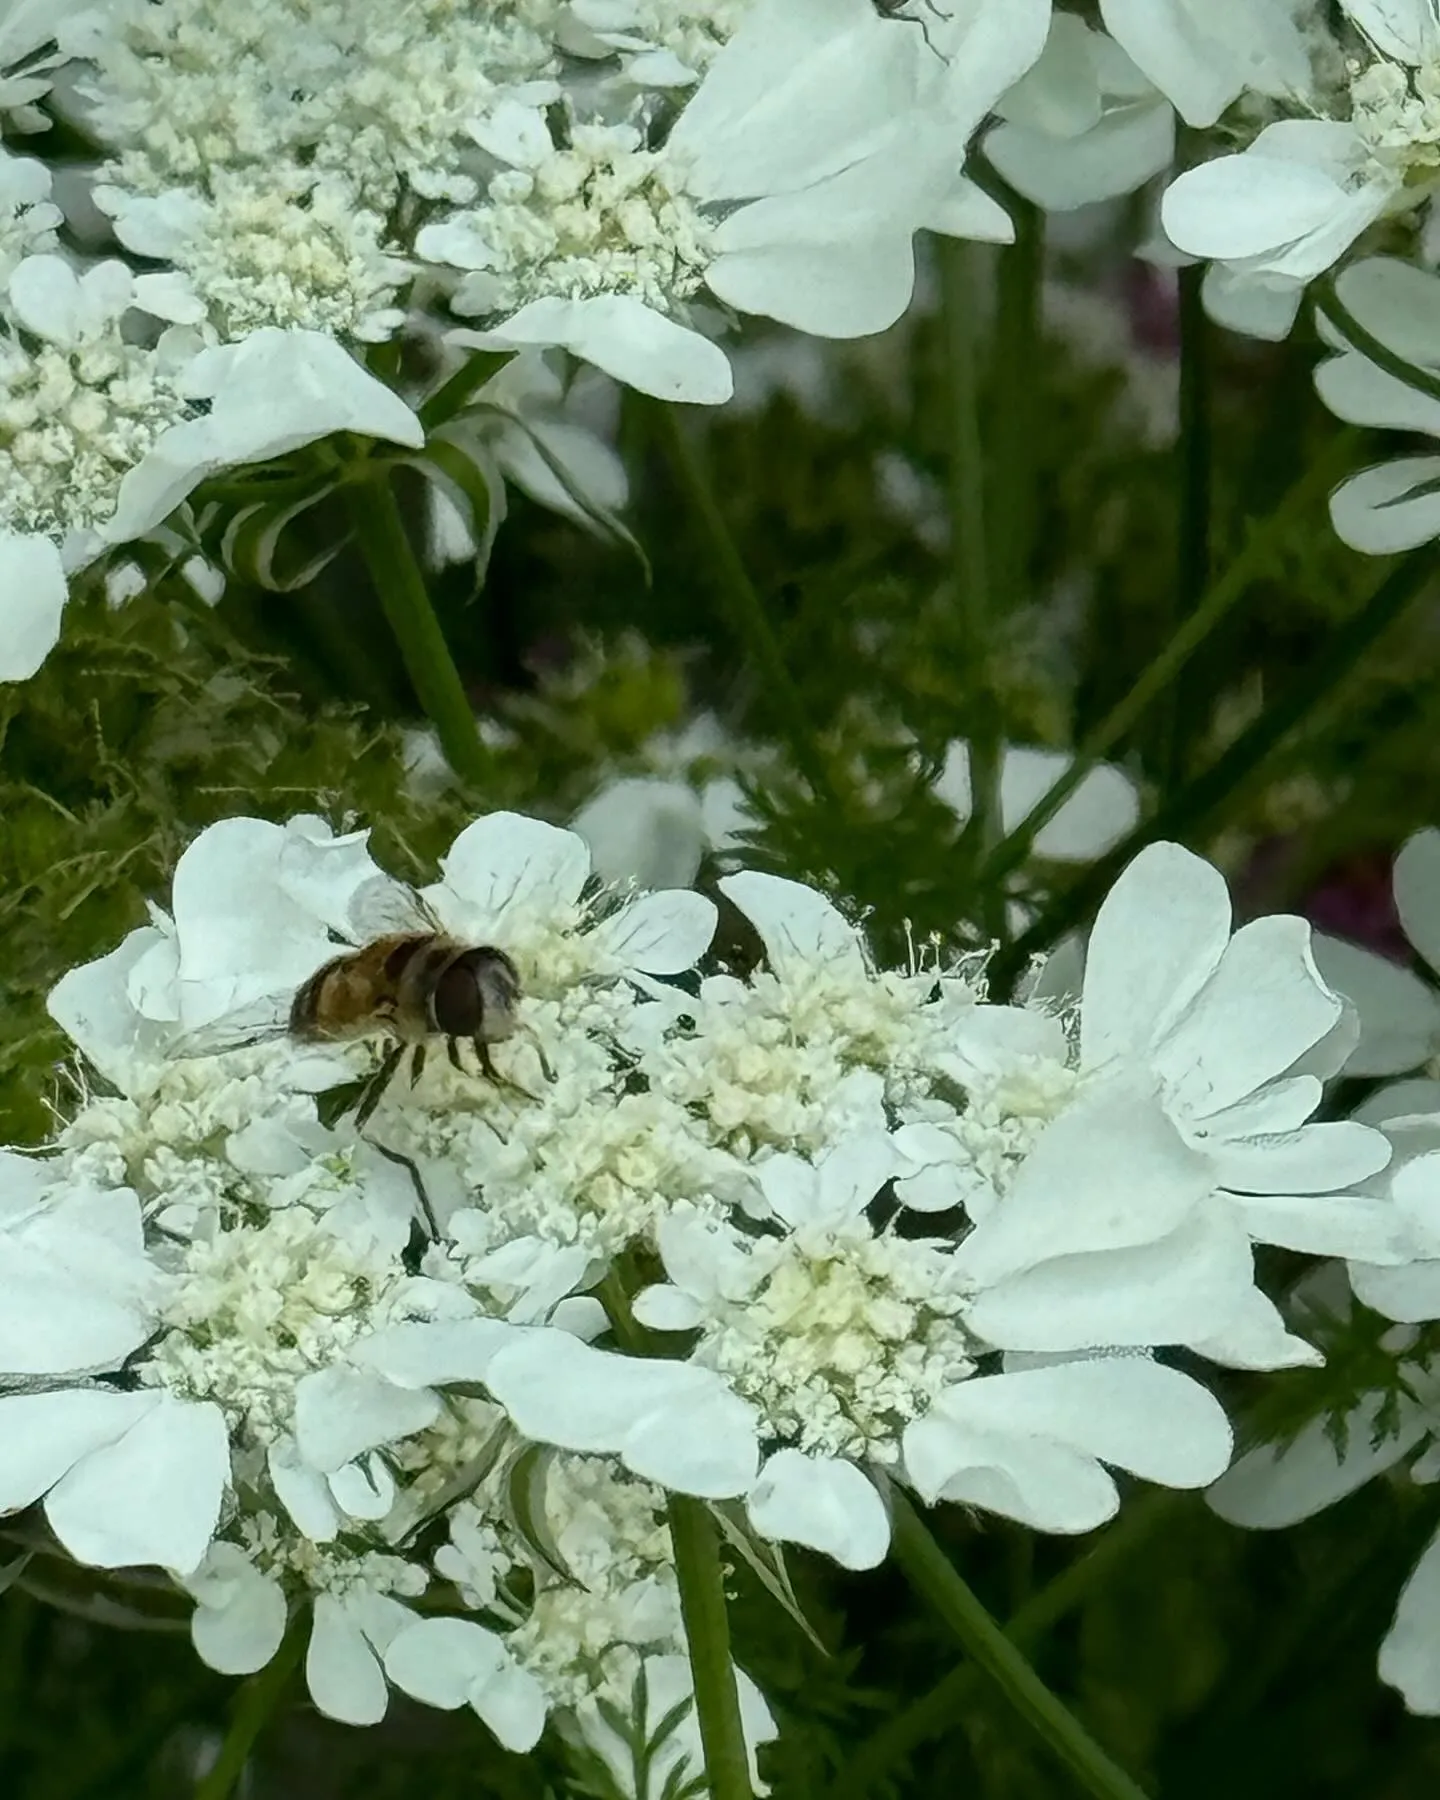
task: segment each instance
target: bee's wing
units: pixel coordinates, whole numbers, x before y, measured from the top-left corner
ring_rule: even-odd
[[[283,1036],[288,1033],[293,995],[288,993],[269,995],[226,1013],[175,1038],[167,1047],[166,1054],[170,1060],[219,1054]]]
[[[432,911],[416,890],[386,875],[379,875],[368,879],[359,885],[349,902],[348,917],[354,941],[363,944],[377,938],[401,932],[422,932],[439,930],[439,923]]]

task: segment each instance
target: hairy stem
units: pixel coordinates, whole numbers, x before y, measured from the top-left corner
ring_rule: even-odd
[[[378,468],[365,480],[347,484],[344,489],[354,536],[367,565],[420,705],[436,728],[444,754],[457,775],[473,783],[483,780],[490,771],[490,758],[482,742],[474,712],[453,661],[404,526],[387,471]]]

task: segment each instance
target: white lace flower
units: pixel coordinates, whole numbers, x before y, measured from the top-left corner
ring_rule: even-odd
[[[1224,263],[1237,273],[1269,275],[1304,284],[1333,265],[1370,224],[1389,214],[1410,211],[1427,202],[1440,170],[1440,119],[1433,100],[1440,83],[1440,19],[1431,0],[1341,0],[1342,8],[1371,54],[1348,62],[1346,92],[1327,95],[1306,74],[1291,84],[1293,99],[1313,116],[1269,123],[1243,153],[1220,156],[1182,174],[1166,193],[1162,213],[1167,235],[1183,252]],[[1168,73],[1149,72],[1163,89],[1184,69],[1184,51],[1177,39],[1167,55]],[[1111,28],[1144,66],[1144,54],[1111,21]],[[1140,21],[1142,0],[1124,0]]]
[[[619,55],[625,83],[638,88],[685,88],[697,81],[752,7],[754,0],[568,0],[561,36],[567,50],[582,55]]]
[[[1021,1009],[982,1008],[963,1022],[947,1062],[969,1099],[957,1116],[918,1107],[898,1141],[926,1170],[901,1190],[910,1205],[963,1205],[977,1223],[959,1258],[988,1291],[974,1321],[984,1337],[1012,1349],[1065,1351],[1099,1342],[1190,1343],[1221,1360],[1261,1367],[1308,1356],[1252,1282],[1249,1240],[1388,1262],[1399,1258],[1389,1209],[1378,1200],[1340,1192],[1385,1167],[1390,1148],[1380,1135],[1356,1122],[1308,1123],[1321,1098],[1321,1080],[1344,1061],[1343,1003],[1320,979],[1308,949],[1309,927],[1298,919],[1262,918],[1232,933],[1223,878],[1177,845],[1155,845],[1138,855],[1102,907],[1090,940],[1074,1044],[1060,1019]],[[1119,1253],[1106,1281],[1097,1281],[1101,1250]]]
[[[228,338],[262,326],[300,327],[363,339],[387,338],[404,319],[396,300],[413,273],[406,239],[429,202],[467,200],[475,191],[473,128],[500,94],[515,89],[553,99],[555,54],[545,6],[460,8],[450,0],[419,0],[400,8],[328,3],[299,10],[268,0],[242,15],[190,0],[175,0],[163,7],[110,9],[88,52],[94,68],[86,83],[91,126],[113,153],[101,169],[97,197],[128,249],[167,258],[188,273],[220,332]]]
[[[1100,13],[1110,35],[1191,125],[1210,126],[1245,92],[1280,98],[1303,92],[1310,86],[1310,59],[1292,0],[1101,0]],[[1347,8],[1356,15],[1360,6]]]
[[[490,317],[491,330],[456,333],[456,341],[504,348],[531,343],[562,345],[631,385],[663,398],[718,403],[730,397],[732,374],[720,349],[691,327],[692,305],[703,287],[725,306],[776,318],[822,336],[851,337],[881,330],[903,312],[913,285],[912,237],[922,223],[960,231],[997,229],[981,197],[968,207],[959,193],[958,166],[965,141],[997,96],[1040,50],[1049,6],[983,7],[937,17],[938,46],[878,15],[866,0],[828,0],[803,12],[762,0],[719,55],[658,149],[632,124],[575,118],[558,138],[554,114],[516,104],[498,105],[477,137],[500,165],[481,206],[421,230],[420,254],[470,272],[454,297],[455,310]]]

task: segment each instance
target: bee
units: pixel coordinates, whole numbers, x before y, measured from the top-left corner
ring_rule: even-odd
[[[349,1092],[348,1103],[328,1115],[331,1123],[355,1106],[357,1130],[364,1127],[404,1062],[408,1061],[411,1087],[418,1082],[431,1048],[442,1042],[453,1066],[465,1073],[461,1045],[468,1043],[481,1072],[496,1085],[513,1085],[494,1068],[490,1048],[524,1029],[519,1014],[522,982],[512,958],[498,946],[469,944],[448,934],[419,894],[386,879],[363,887],[350,911],[360,936],[366,913],[406,914],[405,928],[386,930],[336,954],[309,976],[287,1001],[272,997],[185,1035],[171,1047],[171,1056],[187,1056],[237,1048],[285,1035],[301,1043],[341,1042],[380,1035],[392,1040],[376,1069]]]

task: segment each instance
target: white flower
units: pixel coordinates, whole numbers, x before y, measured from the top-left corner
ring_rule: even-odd
[[[780,0],[761,0],[706,73],[660,150],[650,149],[634,125],[576,120],[561,144],[541,109],[501,103],[477,137],[501,166],[481,207],[421,230],[420,254],[470,271],[454,298],[455,310],[494,318],[488,332],[455,334],[455,341],[497,347],[553,343],[658,397],[716,404],[731,395],[731,372],[722,350],[689,326],[690,308],[702,286],[727,307],[767,315],[821,336],[853,337],[884,329],[904,311],[913,287],[912,234],[924,223],[965,230],[957,171],[966,139],[999,94],[1038,52],[1049,13],[1042,0],[1001,8],[988,4],[941,21],[939,50],[877,15],[867,0],[819,0],[799,14]],[[991,213],[978,201],[982,232],[995,229]]]
[[[1110,36],[1092,30],[1074,14],[1055,13],[1042,57],[1000,101],[1001,122],[985,136],[985,155],[1012,187],[1048,210],[1065,210],[1132,192],[1169,165],[1174,155],[1174,114],[1168,99],[1154,87]]]
[[[43,131],[49,127],[49,117],[33,103],[51,90],[53,69],[74,55],[83,55],[98,12],[95,0],[7,0],[0,21],[0,71],[10,71],[0,75],[0,113],[7,115],[8,123],[18,131]],[[54,40],[54,52],[46,48]]]
[[[1076,1046],[1057,1019],[1017,1009],[981,1008],[962,1021],[948,1062],[969,1097],[959,1117],[918,1106],[898,1141],[923,1169],[900,1187],[911,1206],[964,1205],[977,1225],[958,1255],[986,1289],[971,1317],[980,1334],[1009,1349],[1065,1351],[1096,1343],[1187,1343],[1220,1360],[1261,1367],[1311,1357],[1252,1283],[1249,1240],[1389,1262],[1400,1258],[1389,1207],[1379,1200],[1338,1192],[1382,1169],[1391,1154],[1382,1136],[1355,1122],[1307,1124],[1321,1097],[1321,1079],[1300,1069],[1309,1057],[1323,1075],[1336,1072],[1344,1006],[1315,970],[1303,921],[1279,917],[1256,920],[1231,936],[1230,907],[1221,876],[1178,846],[1162,844],[1144,850],[1115,884],[1089,939]]]
[[[1373,555],[1408,549],[1440,535],[1440,502],[1432,488],[1440,471],[1440,454],[1406,456],[1368,468],[1344,481],[1330,498],[1331,519],[1340,538],[1354,548]],[[1336,295],[1360,325],[1394,354],[1434,379],[1440,367],[1434,332],[1440,317],[1440,276],[1390,258],[1371,258],[1345,269],[1337,279]],[[1315,377],[1317,391],[1331,411],[1351,423],[1440,437],[1440,401],[1372,362],[1361,349],[1342,343],[1339,354],[1320,364]]]
[[[1332,108],[1338,115],[1284,119],[1266,126],[1244,152],[1216,158],[1182,174],[1165,195],[1162,214],[1166,232],[1181,251],[1224,262],[1238,273],[1267,274],[1303,284],[1333,265],[1368,226],[1387,214],[1410,210],[1427,201],[1440,169],[1440,132],[1432,99],[1440,73],[1440,20],[1431,1],[1341,0],[1344,11],[1372,50],[1368,60],[1348,63],[1348,93],[1331,97],[1317,91],[1307,75],[1291,76],[1293,99],[1315,116]],[[1148,71],[1185,109],[1173,84],[1186,70],[1177,39],[1166,72]],[[1145,57],[1108,16],[1120,8],[1110,0],[1106,12],[1112,29],[1145,67]],[[1143,17],[1143,0],[1125,0],[1125,9]]]
[[[11,334],[0,340],[0,571],[9,610],[0,644],[0,679],[32,675],[58,638],[66,573],[92,561],[106,546],[140,536],[162,522],[202,479],[221,469],[277,455],[342,429],[420,446],[424,435],[410,410],[333,343],[314,334],[269,332],[227,348],[200,349],[196,334],[178,323],[162,334],[153,351],[128,341],[121,327],[133,308],[183,322],[194,320],[194,298],[170,276],[135,276],[120,262],[101,263],[79,275],[62,258],[46,254],[27,256],[11,272],[8,291]]]
[[[384,1654],[385,1671],[398,1688],[427,1704],[449,1710],[468,1704],[509,1751],[522,1752],[533,1749],[545,1724],[545,1699],[537,1679],[518,1665],[500,1637],[474,1622],[446,1617],[411,1622],[392,1638]]]
[[[543,100],[555,98],[553,43],[519,16],[523,9],[457,8],[447,0],[418,0],[399,9],[377,4],[302,9],[267,0],[242,16],[190,0],[158,8],[111,7],[89,46],[88,125],[113,152],[100,171],[97,195],[128,249],[169,260],[189,274],[213,324],[228,338],[265,326],[295,327],[368,340],[390,337],[405,318],[397,299],[413,274],[406,239],[413,218],[440,200],[465,201],[475,193],[473,130],[499,95],[514,88]]]
[[[966,1296],[942,1247],[872,1230],[864,1211],[903,1161],[888,1138],[842,1138],[813,1167],[796,1156],[776,1155],[759,1164],[755,1175],[780,1233],[756,1238],[692,1214],[676,1213],[660,1223],[659,1244],[671,1285],[647,1289],[635,1299],[636,1316],[656,1329],[700,1332],[692,1359],[719,1372],[755,1407],[758,1432],[781,1446],[766,1459],[749,1497],[750,1519],[763,1535],[808,1543],[849,1567],[871,1567],[883,1559],[890,1537],[885,1507],[862,1465],[897,1466],[901,1432],[947,1385],[971,1373],[973,1342],[958,1318]]]
[[[566,25],[561,34],[567,50],[582,55],[620,54],[624,81],[633,86],[663,89],[688,87],[698,80],[754,4],[754,0],[568,0]]]

